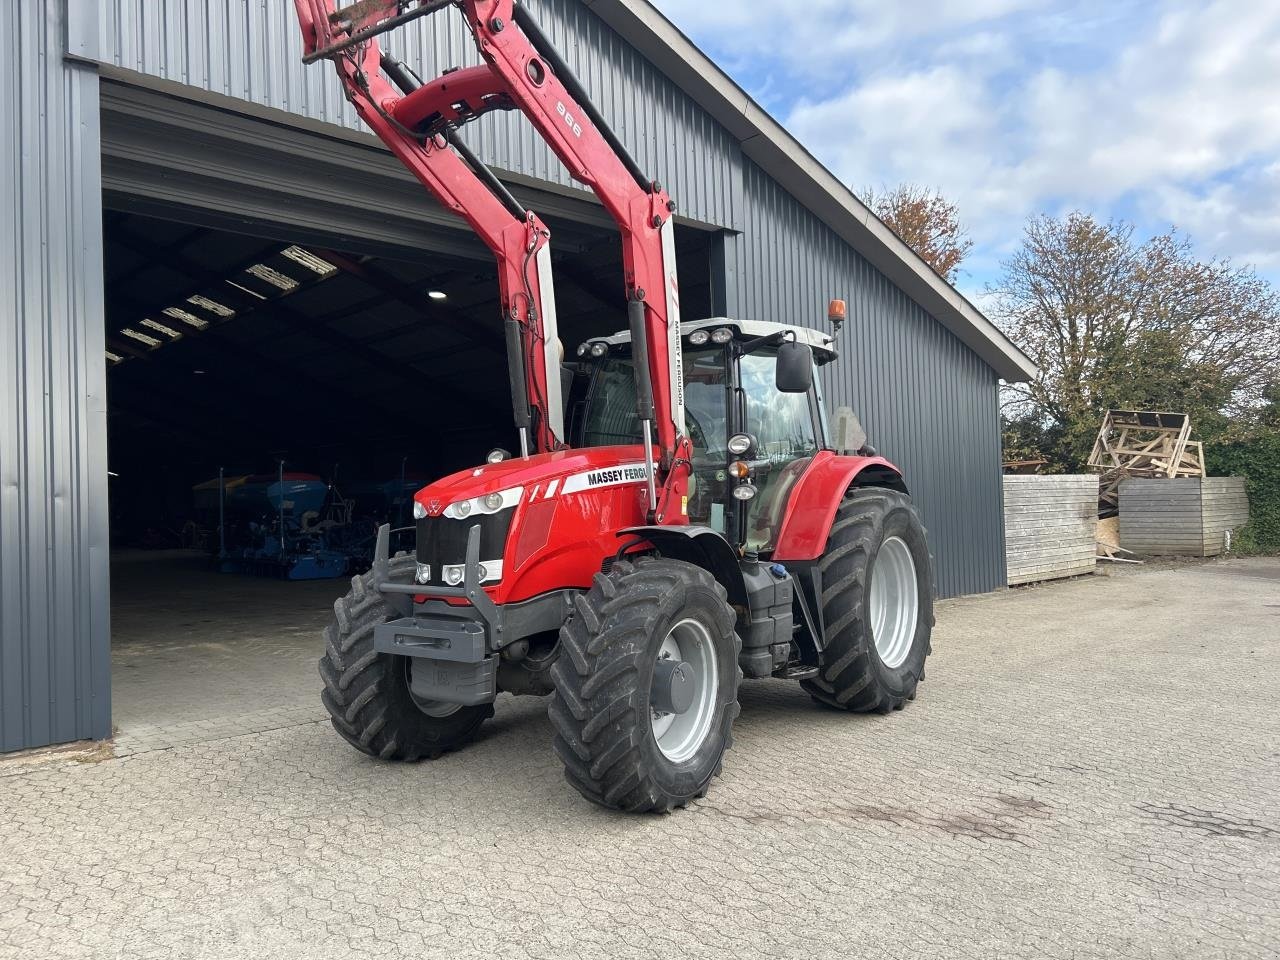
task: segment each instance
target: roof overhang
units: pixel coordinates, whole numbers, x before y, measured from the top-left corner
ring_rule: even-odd
[[[943,279],[886,226],[842,183],[647,0],[583,0],[603,21],[676,83],[738,140],[745,154],[904,292],[954,334],[1006,381],[1017,382],[1035,378],[1038,372],[1034,363],[963,295]]]

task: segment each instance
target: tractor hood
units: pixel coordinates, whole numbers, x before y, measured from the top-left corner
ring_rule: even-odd
[[[532,487],[557,482],[558,487],[572,480],[571,486],[581,487],[607,485],[613,480],[644,480],[642,472],[638,478],[622,475],[615,477],[602,475],[615,468],[631,469],[637,464],[643,465],[643,448],[638,445],[622,445],[560,451],[510,459],[456,472],[430,484],[417,492],[414,498],[430,516],[438,515],[452,503],[521,487],[530,495]]]

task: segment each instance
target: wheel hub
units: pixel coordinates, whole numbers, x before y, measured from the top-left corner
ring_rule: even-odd
[[[650,691],[651,731],[658,748],[669,761],[680,763],[693,757],[709,736],[714,718],[719,686],[719,672],[714,641],[706,626],[690,617],[679,622],[668,632],[656,654]]]
[[[902,538],[894,536],[884,540],[875,558],[869,590],[869,617],[872,636],[878,655],[886,667],[893,669],[902,665],[909,655],[918,626],[919,596],[915,563],[907,543]]]
[[[693,704],[696,692],[693,668],[689,663],[669,658],[662,658],[656,662],[650,701],[653,709],[660,713],[681,715],[687,712]]]

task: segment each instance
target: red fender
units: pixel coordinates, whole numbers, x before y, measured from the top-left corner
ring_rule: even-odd
[[[815,560],[824,551],[837,509],[847,489],[861,478],[864,482],[874,479],[874,484],[906,492],[901,473],[892,463],[882,457],[844,456],[821,450],[815,456],[792,491],[783,519],[772,558],[781,562]]]

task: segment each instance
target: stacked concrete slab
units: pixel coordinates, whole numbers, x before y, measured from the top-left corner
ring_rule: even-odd
[[[1008,582],[1012,585],[1092,573],[1095,567],[1099,483],[1097,475],[1004,476],[1005,536]]]
[[[1182,555],[1203,557],[1220,555],[1227,549],[1228,534],[1248,522],[1248,504],[1244,477],[1128,479],[1119,486],[1120,543],[1123,548],[1138,554],[1154,556]]]

